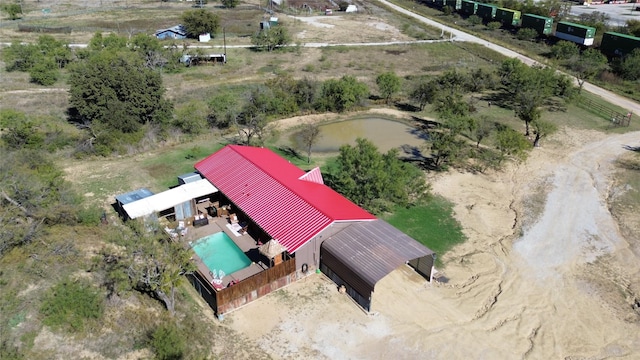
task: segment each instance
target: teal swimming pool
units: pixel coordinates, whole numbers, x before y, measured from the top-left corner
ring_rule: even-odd
[[[251,261],[226,233],[222,232],[218,232],[198,240],[192,244],[193,251],[199,256],[210,271],[217,271],[222,270],[227,275],[247,267],[251,264]]]

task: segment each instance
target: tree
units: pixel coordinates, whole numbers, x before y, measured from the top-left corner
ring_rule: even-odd
[[[312,147],[319,139],[320,135],[320,130],[318,126],[314,124],[310,123],[305,125],[300,133],[301,139],[306,148],[307,152],[307,163],[310,163],[310,159]]]
[[[185,133],[190,134],[201,134],[206,130],[208,125],[207,121],[208,111],[207,105],[201,101],[191,100],[177,109],[175,113],[174,125]]]
[[[640,20],[637,20],[631,19],[626,21],[626,27],[628,32],[632,35],[637,37],[640,36]]]
[[[541,139],[557,131],[557,126],[553,123],[548,121],[542,120],[537,120],[532,123],[532,126],[534,129],[535,138],[533,144],[534,147],[538,147]]]
[[[252,42],[257,48],[261,49],[265,49],[270,52],[279,47],[286,46],[291,42],[291,38],[286,28],[282,25],[278,25],[265,29],[263,29],[253,35]]]
[[[496,137],[497,149],[505,156],[515,156],[516,158],[524,160],[527,154],[527,150],[531,148],[531,143],[520,133],[508,127],[501,127],[497,132]]]
[[[176,288],[184,281],[184,276],[195,271],[195,265],[191,259],[190,251],[179,243],[170,240],[165,233],[156,229],[149,229],[147,225],[135,221],[130,223],[130,228],[119,229],[111,235],[122,245],[119,249],[104,250],[103,257],[104,265],[108,273],[108,277],[112,279],[127,279],[130,287],[140,292],[149,294],[163,302],[165,306],[171,315],[175,315],[176,296]]]
[[[397,76],[394,72],[386,72],[379,75],[376,79],[376,85],[378,86],[382,96],[388,104],[391,97],[395,94],[400,91],[401,87],[401,78]]]
[[[579,55],[579,48],[577,44],[569,41],[562,40],[557,43],[551,47],[551,54],[553,58],[561,60],[567,60]]]
[[[318,106],[321,110],[342,112],[349,110],[363,101],[369,93],[369,89],[364,83],[360,82],[353,76],[346,75],[339,79],[330,79],[325,81],[322,85],[318,102]]]
[[[541,106],[551,97],[552,97],[557,89],[559,78],[555,73],[553,69],[546,67],[529,67],[525,65],[517,59],[510,59],[504,61],[499,71],[502,77],[505,90],[512,95],[516,115],[525,122],[525,136],[529,136],[529,126],[531,122],[539,119],[542,113]]]
[[[476,146],[478,149],[482,140],[490,136],[495,128],[494,124],[486,115],[482,115],[476,122],[476,125],[473,131],[473,137],[476,141]]]
[[[636,48],[631,53],[624,57],[617,67],[617,71],[624,79],[631,80],[635,80],[640,79],[640,49]]]
[[[608,62],[606,56],[596,49],[589,48],[580,55],[578,56],[574,56],[568,60],[567,65],[574,73],[579,86],[579,92],[581,91],[584,83],[586,81],[601,73],[606,67]]]
[[[236,94],[228,91],[222,91],[224,92],[219,92],[213,97],[208,102],[209,113],[207,118],[211,126],[215,126],[219,128],[226,128],[235,123],[235,120],[240,112],[240,103]]]
[[[10,20],[15,20],[20,18],[23,13],[21,5],[17,3],[13,3],[11,4],[6,4],[2,5],[2,10],[9,15]]]
[[[425,106],[432,101],[435,97],[437,93],[437,86],[434,80],[421,79],[415,84],[410,92],[410,98],[415,101],[419,104],[420,111],[424,110]]]
[[[45,152],[26,149],[5,152],[0,158],[0,230],[0,256],[13,247],[29,243],[35,239],[48,226],[58,224],[74,224],[77,220],[77,209],[80,199],[73,191],[71,187],[64,179],[64,174],[49,158]]]
[[[95,131],[99,128],[108,132],[136,133],[146,124],[164,126],[171,118],[172,104],[164,98],[164,89],[160,73],[146,67],[143,60],[138,54],[128,51],[101,50],[88,58],[74,64],[70,69],[69,83],[70,87],[70,119],[91,130],[94,138],[107,134],[99,134]]]
[[[221,0],[222,4],[227,8],[233,8],[237,7],[237,5],[241,2],[238,0]]]
[[[209,33],[213,39],[215,33],[217,32],[220,25],[219,17],[215,14],[205,9],[197,9],[184,12],[182,16],[182,21],[186,30],[188,37],[197,39],[199,35]]]
[[[444,165],[457,159],[462,149],[463,142],[457,138],[457,134],[446,129],[431,134],[431,141],[430,145],[431,155],[433,159],[433,164],[437,169],[442,169]]]
[[[345,145],[340,148],[340,153],[336,161],[336,168],[332,171],[330,183],[336,190],[357,204],[372,212],[377,213],[389,210],[394,205],[409,206],[423,200],[428,194],[428,188],[423,175],[419,169],[408,163],[403,162],[398,159],[398,152],[395,148],[385,154],[381,154],[373,143],[367,139],[357,138],[355,146]]]

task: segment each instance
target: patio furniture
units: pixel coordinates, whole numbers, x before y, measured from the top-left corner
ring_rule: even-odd
[[[237,223],[239,222],[238,218],[236,214],[230,214],[229,217],[229,222],[232,224]]]
[[[207,225],[209,224],[209,221],[207,216],[203,214],[199,214],[201,215],[196,215],[193,222],[193,226],[196,227]]]

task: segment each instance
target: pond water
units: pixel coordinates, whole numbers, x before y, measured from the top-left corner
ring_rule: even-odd
[[[316,143],[312,148],[312,152],[320,153],[337,152],[342,145],[346,144],[355,145],[356,138],[365,138],[373,142],[377,147],[380,152],[386,152],[392,148],[400,148],[405,146],[414,147],[419,147],[424,146],[426,138],[425,134],[415,128],[400,122],[381,118],[367,118],[365,119],[356,119],[337,122],[319,126],[320,132],[320,136]],[[295,134],[292,139],[298,148],[304,148],[304,146],[300,146],[299,135]]]

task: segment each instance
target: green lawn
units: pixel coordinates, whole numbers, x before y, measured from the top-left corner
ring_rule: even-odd
[[[408,209],[401,207],[396,208],[391,215],[383,217],[386,221],[426,246],[438,254],[440,257],[454,246],[466,240],[462,232],[460,224],[453,218],[452,207],[450,203],[443,198],[439,197],[435,197],[424,206],[413,207]],[[437,264],[441,264],[439,260]]]

